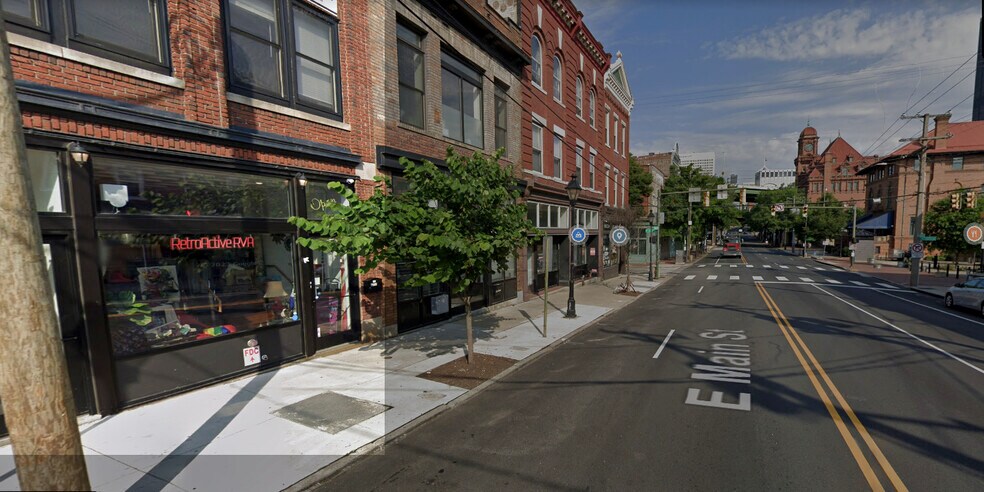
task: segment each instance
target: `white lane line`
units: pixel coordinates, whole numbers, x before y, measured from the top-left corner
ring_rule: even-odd
[[[832,279],[826,278],[828,279],[824,279],[829,283],[834,284],[841,284],[842,282]]]
[[[815,270],[820,271],[825,271],[825,269],[821,267],[815,267]]]
[[[715,280],[719,277],[716,275],[709,275],[707,278],[707,280]]]
[[[702,264],[698,265],[698,268],[704,268],[708,265],[706,264]]]
[[[813,279],[806,277],[800,277],[800,280],[804,282],[811,283],[815,282],[814,281]]]
[[[883,283],[878,283],[877,285],[881,287],[892,289],[897,289],[900,287],[891,284]]]
[[[718,263],[719,262],[721,258],[720,256],[716,259],[715,264],[716,267]]]
[[[865,283],[860,281],[853,280],[849,282],[853,283],[852,284],[860,286],[867,286],[869,285]]]
[[[697,292],[699,294],[701,293],[704,288],[704,286],[701,286]]]
[[[872,286],[863,287],[851,285],[826,285],[826,287],[840,289],[853,289],[870,290],[880,292],[887,292],[890,290],[879,287],[870,287]],[[815,282],[787,281],[764,281],[760,284],[794,285],[819,285]],[[914,294],[917,292],[907,290],[895,289],[890,291],[901,294]]]
[[[659,358],[658,357],[661,353],[665,347],[668,341],[675,331],[674,329],[671,329],[666,336],[658,349],[654,355],[653,359]]]
[[[959,315],[953,312],[916,302],[914,302],[910,299],[906,299],[889,293],[882,290],[878,291],[886,295],[906,302],[910,304],[913,304],[957,318],[982,326],[984,326],[984,322],[982,322]],[[896,287],[894,292],[905,293],[909,293],[913,291],[900,290]]]
[[[763,277],[761,276],[753,276],[753,281],[762,281],[763,279]]]
[[[790,268],[786,265],[780,265],[779,267],[782,269],[787,269]]]
[[[973,369],[984,375],[984,369],[976,366],[919,337],[860,307],[855,305],[848,301],[818,286],[814,286],[819,290],[834,298],[879,321],[896,330],[909,336],[951,358]],[[893,297],[897,297],[889,294],[885,294]]]
[[[763,265],[763,268],[769,269],[773,267],[770,265]]]
[[[731,277],[730,275],[730,280],[739,280],[740,278],[739,276],[733,275]]]
[[[684,280],[692,280],[697,277],[696,276],[696,275],[687,275]]]
[[[807,267],[803,266],[797,266],[798,269],[803,270],[807,270]]]
[[[783,276],[776,276],[777,280],[782,281],[788,281],[788,278]]]

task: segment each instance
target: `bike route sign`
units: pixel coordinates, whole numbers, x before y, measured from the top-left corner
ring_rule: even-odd
[[[581,227],[573,227],[570,232],[570,237],[573,243],[579,245],[584,244],[587,239],[587,233],[585,229]]]
[[[613,243],[618,246],[622,246],[628,243],[629,239],[629,235],[628,231],[625,227],[619,226],[613,229],[610,236]]]

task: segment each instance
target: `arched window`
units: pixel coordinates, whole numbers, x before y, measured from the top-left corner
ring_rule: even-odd
[[[531,68],[532,74],[532,83],[540,87],[542,84],[542,51],[540,41],[535,34],[532,38],[531,48],[532,54]]]
[[[579,75],[576,79],[575,104],[576,114],[579,117],[583,118],[583,84],[582,80]]]
[[[555,55],[553,58],[553,98],[562,102],[562,65],[559,56]]]
[[[595,126],[596,94],[593,88],[589,93],[589,124],[593,127]]]

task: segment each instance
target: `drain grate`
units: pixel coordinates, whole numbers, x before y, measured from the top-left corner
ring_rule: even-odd
[[[317,429],[330,434],[336,434],[370,418],[388,410],[393,407],[333,392],[325,392],[274,411],[274,415],[305,426]]]

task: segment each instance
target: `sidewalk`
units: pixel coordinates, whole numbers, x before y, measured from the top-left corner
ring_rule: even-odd
[[[354,344],[350,349],[183,394],[102,418],[94,418],[80,426],[91,485],[96,490],[157,490],[180,491],[209,490],[280,490],[298,483],[298,488],[320,476],[318,472],[347,455],[377,452],[382,437],[426,415],[431,416],[463,400],[487,384],[470,391],[417,376],[464,355],[464,316],[373,344]],[[568,337],[577,330],[638,298],[614,294],[612,287],[624,281],[622,277],[575,286],[578,318],[566,320],[567,287],[557,288],[548,294],[547,337],[542,336],[543,301],[541,297],[474,316],[475,352],[519,360],[499,377],[518,367],[545,348]],[[19,489],[10,444],[0,447],[0,490]],[[659,286],[688,265],[662,265],[659,280],[648,283],[645,270],[633,274],[633,283],[640,294]]]
[[[864,275],[878,278],[905,288],[909,288],[910,270],[907,268],[888,265],[874,265],[858,262],[851,268],[849,258],[831,257],[820,257],[817,261],[828,265],[835,266]],[[942,298],[949,287],[960,281],[953,276],[946,278],[942,272],[921,272],[919,278],[919,286],[913,290]]]

